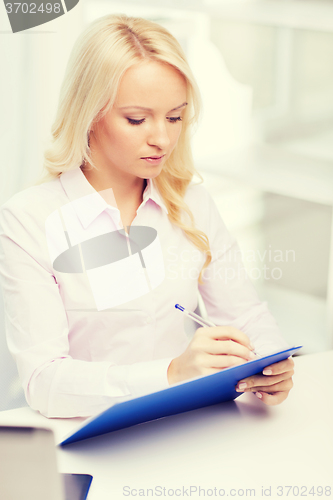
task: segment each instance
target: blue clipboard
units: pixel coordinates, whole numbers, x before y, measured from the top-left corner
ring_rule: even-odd
[[[60,447],[79,441],[156,419],[208,406],[227,401],[233,400],[242,394],[235,391],[236,384],[242,379],[260,373],[267,366],[287,358],[299,350],[303,346],[297,346],[247,362],[238,366],[227,368],[217,373],[194,379],[177,385],[171,386],[163,390],[115,404],[100,414],[89,419],[80,427],[60,443]]]

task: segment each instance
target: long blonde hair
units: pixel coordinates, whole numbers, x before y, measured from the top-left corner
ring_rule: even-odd
[[[121,78],[128,68],[144,59],[169,64],[181,73],[186,80],[188,105],[184,111],[181,133],[176,146],[167,160],[161,173],[154,180],[169,212],[168,217],[171,222],[181,228],[198,249],[206,255],[206,260],[199,276],[199,283],[202,284],[202,273],[212,260],[207,234],[196,228],[193,215],[184,200],[186,190],[195,173],[202,180],[201,176],[195,169],[191,149],[191,129],[198,121],[201,108],[201,100],[200,93],[182,48],[177,40],[162,26],[154,22],[142,18],[130,17],[124,14],[114,14],[102,17],[90,24],[77,40],[70,56],[61,90],[57,115],[52,128],[52,143],[44,154],[44,174],[36,184],[48,181],[60,176],[63,172],[77,168],[86,163],[95,167],[90,156],[89,136],[92,125],[105,115],[113,106]],[[186,224],[181,217],[181,210],[186,211],[191,224]]]

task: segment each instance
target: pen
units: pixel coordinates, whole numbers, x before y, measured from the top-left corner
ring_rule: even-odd
[[[175,307],[176,308],[183,312],[186,315],[195,321],[202,326],[216,327],[214,326],[217,326],[213,323],[209,321],[204,319],[196,314],[192,312],[188,311],[183,307],[179,304],[176,304]]]
[[[192,319],[202,326],[216,327],[214,326],[217,326],[213,323],[207,320],[206,320],[194,313],[186,310],[184,307],[179,304],[176,304],[175,307],[176,308],[178,309],[190,318]],[[257,354],[254,349],[253,352],[257,357]]]

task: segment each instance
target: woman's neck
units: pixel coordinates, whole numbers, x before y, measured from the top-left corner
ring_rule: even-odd
[[[93,169],[89,169],[83,166],[82,165],[81,169],[88,181],[96,191],[101,192],[110,189],[112,189],[118,207],[132,205],[141,204],[142,200],[142,196],[147,184],[147,180],[136,177],[125,178],[121,177],[119,178],[112,176],[107,172],[101,170],[97,171]]]

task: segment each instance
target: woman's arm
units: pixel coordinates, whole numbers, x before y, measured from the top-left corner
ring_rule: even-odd
[[[200,204],[200,211],[195,209],[199,204],[197,194],[195,202],[188,201],[201,228],[208,235],[213,259],[204,274],[203,285],[199,285],[199,290],[205,304],[209,319],[216,324],[231,327],[243,333],[254,346],[257,353],[263,355],[282,349],[290,347],[283,337],[274,318],[268,308],[267,303],[260,300],[256,291],[246,272],[242,259],[240,248],[236,240],[228,231],[211,196],[206,192],[206,204],[205,211]],[[262,401],[267,404],[277,404],[285,399],[292,386],[293,361],[290,359],[271,366],[272,374],[255,376],[240,382],[247,383],[246,390],[259,393],[258,397],[262,396]],[[200,193],[203,200],[205,193]],[[197,185],[196,189],[204,189]]]
[[[277,324],[266,303],[260,300],[257,292],[248,275],[244,265],[240,248],[235,237],[231,235],[223,221],[211,196],[207,192],[206,197],[206,210],[201,210],[201,213],[206,213],[206,217],[201,223],[209,238],[212,255],[211,263],[205,271],[203,279],[203,285],[199,285],[199,291],[203,299],[209,319],[216,325],[222,325],[231,326],[238,329],[247,335],[254,346],[257,353],[261,355],[267,354],[276,350],[290,347],[283,337]],[[258,262],[258,270],[262,272],[263,263]]]
[[[71,354],[69,325],[66,312],[58,286],[45,258],[43,234],[35,219],[28,214],[28,210],[16,203],[8,203],[0,210],[0,274],[4,300],[7,339],[9,348],[16,361],[28,404],[48,417],[72,417],[93,415],[122,400],[168,387],[167,368],[173,358],[168,358],[126,365],[122,364],[117,365],[109,361],[90,361],[86,359],[75,359]],[[82,312],[82,322],[86,313]]]

